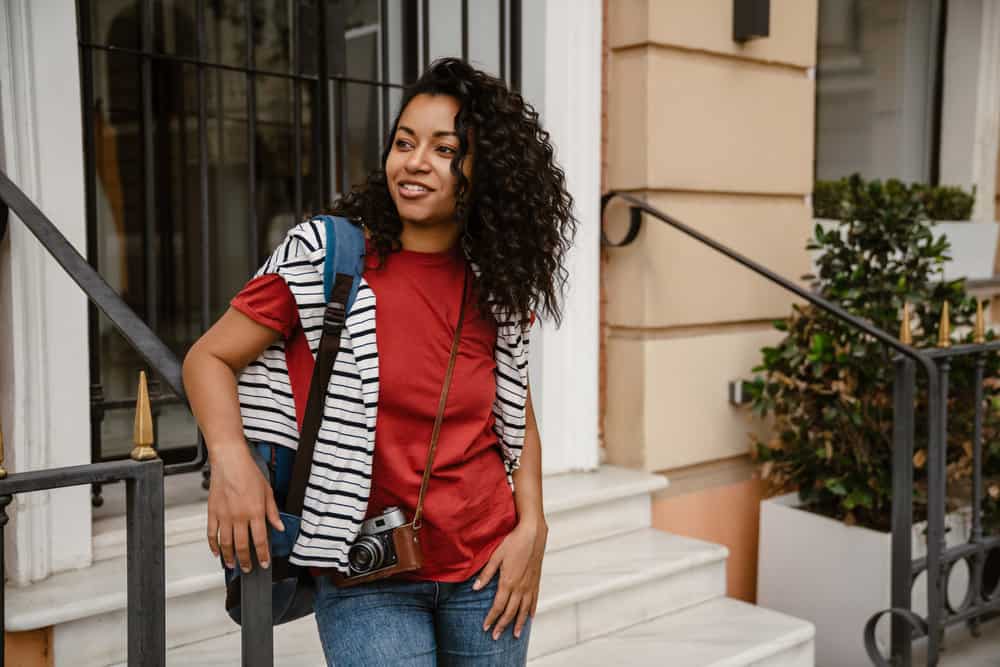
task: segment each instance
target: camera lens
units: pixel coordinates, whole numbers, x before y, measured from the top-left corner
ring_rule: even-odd
[[[359,539],[350,549],[348,554],[348,558],[350,569],[356,573],[366,573],[381,566],[383,558],[383,548],[379,540],[367,536]]]

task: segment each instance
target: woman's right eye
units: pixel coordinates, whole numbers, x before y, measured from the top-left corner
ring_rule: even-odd
[[[407,148],[411,145],[405,140],[401,139],[397,139],[395,143],[396,147],[401,149],[403,148]]]

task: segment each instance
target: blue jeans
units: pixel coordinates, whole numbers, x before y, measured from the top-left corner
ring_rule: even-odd
[[[471,588],[476,576],[460,583],[441,583],[430,581],[381,580],[343,589],[337,588],[326,577],[318,577],[315,611],[320,637],[328,665],[339,667],[380,667],[384,666],[429,667],[517,667],[525,665],[532,618],[528,617],[519,638],[513,636],[515,621],[511,622],[497,640],[492,639],[493,626],[488,632],[483,630],[483,624],[496,594],[499,574],[495,574],[491,581],[477,592]]]

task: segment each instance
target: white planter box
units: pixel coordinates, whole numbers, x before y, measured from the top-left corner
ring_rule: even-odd
[[[991,278],[994,274],[994,264],[1000,230],[1000,224],[993,222],[941,221],[932,223],[932,231],[935,237],[945,235],[951,244],[950,255],[952,259],[944,264],[943,280],[954,280],[962,277],[973,280]],[[814,223],[819,225],[826,231],[837,228],[839,221],[830,219],[814,219]],[[815,262],[817,251],[811,251],[812,259],[811,271],[815,274],[817,270]]]
[[[797,492],[761,501],[757,604],[812,622],[816,626],[815,646],[817,667],[871,667],[863,642],[863,628],[872,615],[891,606],[891,535],[864,528],[847,526],[840,522],[799,508]],[[952,529],[946,534],[948,545],[966,542],[969,532],[968,511],[948,514],[945,525]],[[949,582],[949,598],[959,604],[968,584],[968,571],[963,563],[957,564]],[[926,615],[926,575],[922,574],[915,582],[912,592],[913,610],[920,615]],[[926,540],[923,534],[924,523],[913,526],[913,556],[918,558],[926,554]],[[879,622],[877,636],[883,656],[887,654],[890,623],[886,617]]]
[[[933,228],[935,236],[943,234],[947,237],[951,245],[950,254],[951,260],[944,265],[944,280],[954,280],[959,278],[976,279],[992,278],[994,271],[994,264],[1000,225],[994,222],[941,221],[934,223]]]

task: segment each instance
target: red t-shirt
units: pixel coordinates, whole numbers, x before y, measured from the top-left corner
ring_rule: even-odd
[[[403,250],[390,255],[382,269],[377,269],[377,256],[369,249],[364,275],[376,296],[376,334],[379,351],[379,404],[371,490],[366,518],[380,514],[385,507],[396,504],[411,520],[415,509],[459,311],[465,261],[458,249],[443,253],[423,253]],[[424,567],[399,578],[456,582],[466,580],[481,569],[497,546],[517,524],[516,510],[495,434],[492,407],[496,396],[495,359],[496,325],[479,314],[472,271],[461,340],[432,472],[424,502],[423,539]],[[299,426],[303,417],[314,360],[308,348],[291,292],[279,275],[268,275],[252,280],[232,301],[233,307],[286,337],[286,353]]]

